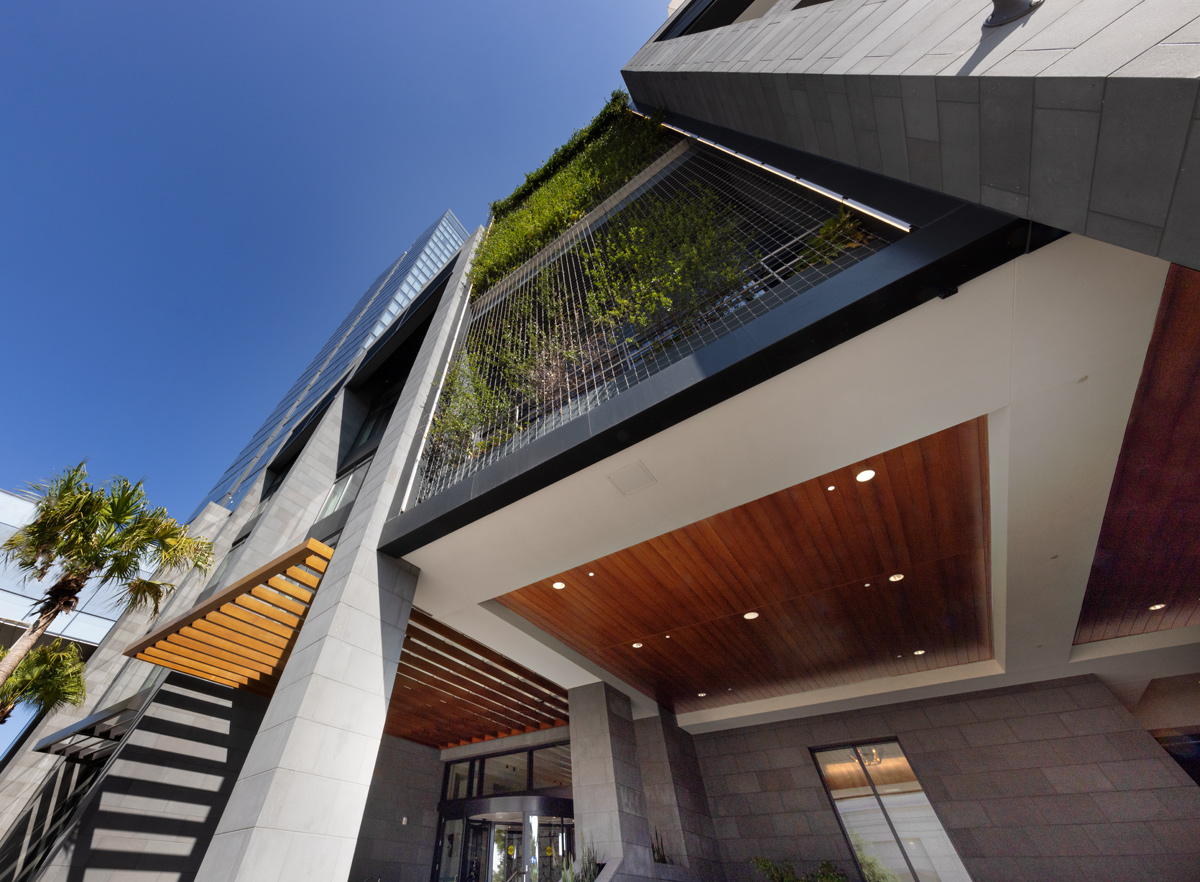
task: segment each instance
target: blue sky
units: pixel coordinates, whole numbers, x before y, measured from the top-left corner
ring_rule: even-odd
[[[50,2],[0,8],[0,362],[5,392],[0,421],[0,487],[13,489],[88,457],[93,477],[144,477],[151,500],[186,518],[364,289],[424,228],[449,207],[470,230],[486,220],[487,202],[506,194],[622,86],[619,70],[665,18],[667,0],[409,3],[356,0],[349,2]]]

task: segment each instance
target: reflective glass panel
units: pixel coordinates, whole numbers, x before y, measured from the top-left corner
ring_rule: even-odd
[[[562,744],[533,751],[533,790],[568,786],[572,783],[570,744]]]
[[[858,746],[857,751],[920,882],[969,882],[970,878],[909,764],[899,744],[894,741]]]
[[[854,748],[848,747],[818,752],[816,757],[836,809],[849,837],[859,863],[867,877],[889,882],[915,882],[900,847],[892,833],[885,815],[874,793]]]
[[[469,769],[470,765],[469,760],[452,764],[448,768],[445,799],[459,799],[468,797]]]
[[[483,760],[483,772],[481,796],[489,796],[497,794],[524,791],[528,789],[528,753],[523,752],[514,754],[492,757]]]
[[[446,820],[444,825],[441,846],[438,878],[440,882],[458,882],[460,873],[464,821],[460,819]]]

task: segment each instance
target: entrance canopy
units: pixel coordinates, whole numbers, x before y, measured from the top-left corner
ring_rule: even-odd
[[[309,539],[128,647],[124,654],[216,683],[261,694],[272,693],[334,550],[315,539]]]

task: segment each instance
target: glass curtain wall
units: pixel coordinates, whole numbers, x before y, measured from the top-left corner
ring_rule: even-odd
[[[970,882],[970,878],[898,743],[894,740],[815,751],[814,756],[865,879],[869,882]]]

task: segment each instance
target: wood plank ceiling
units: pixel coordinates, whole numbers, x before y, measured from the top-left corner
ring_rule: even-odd
[[[1200,624],[1200,272],[1173,265],[1169,272],[1120,455],[1075,636],[1076,644]]]
[[[567,690],[457,631],[416,610],[412,610],[384,730],[389,734],[437,748],[489,740],[568,724]]]
[[[314,539],[309,539],[129,646],[123,654],[217,683],[266,695],[272,693],[334,550]]]
[[[981,417],[697,522],[503,595],[498,601],[676,712],[765,698],[991,658],[987,436],[986,417]],[[867,468],[876,472],[870,480],[855,480]]]

